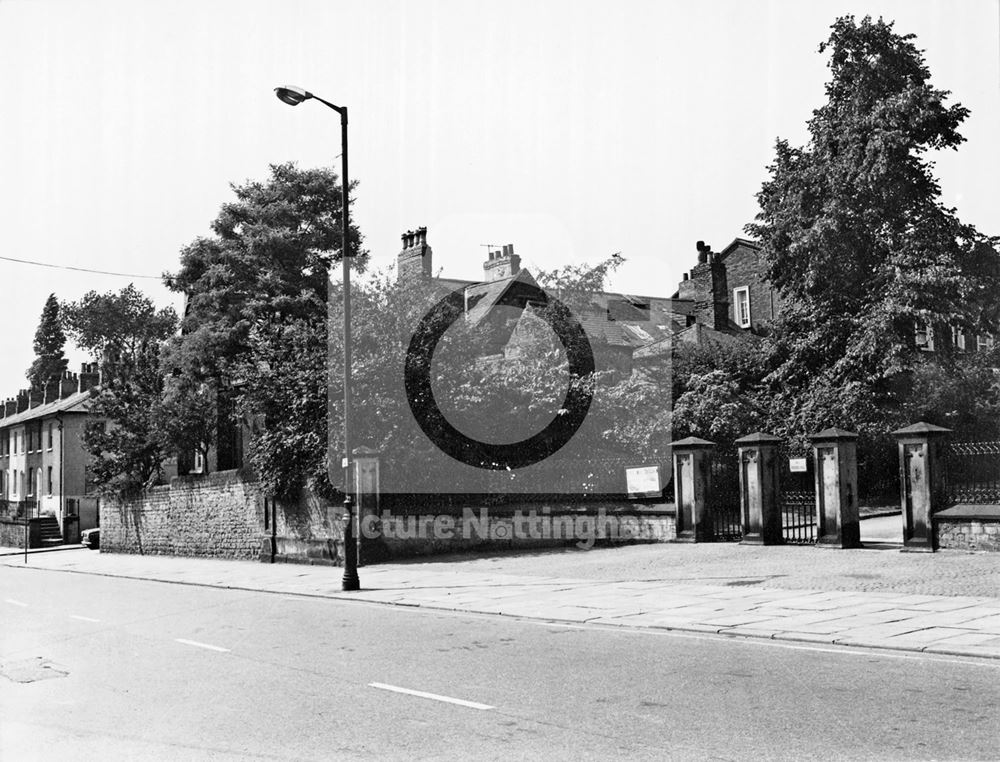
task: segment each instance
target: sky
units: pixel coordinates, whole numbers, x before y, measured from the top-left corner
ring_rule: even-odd
[[[230,1],[0,0],[0,256],[149,277],[133,279],[0,261],[5,330],[0,335],[0,398],[15,395],[33,358],[32,339],[47,295],[76,300],[89,290],[115,291],[133,282],[160,305],[181,303],[157,278],[177,268],[179,250],[208,230],[221,204],[231,199],[230,183],[266,177],[269,164],[295,160],[302,167],[340,165],[338,115],[313,101],[291,109],[274,98],[275,85],[298,85],[350,110],[350,175],[360,183],[351,212],[377,268],[394,264],[402,231],[426,225],[436,269],[453,278],[480,279],[487,246],[511,243],[529,270],[598,261],[618,251],[627,259],[609,285],[627,293],[668,296],[696,259],[696,240],[722,249],[751,221],[777,136],[804,144],[806,120],[823,101],[827,59],[817,51],[837,16],[849,13],[894,19],[899,32],[915,34],[937,85],[971,110],[961,150],[935,156],[944,202],[986,234],[1000,234],[997,198],[1000,150],[1000,0],[869,2],[735,1],[728,2],[403,0]],[[69,347],[73,370],[86,357]]]

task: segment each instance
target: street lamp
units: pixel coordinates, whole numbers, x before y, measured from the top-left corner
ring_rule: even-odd
[[[349,253],[349,212],[348,197],[349,189],[348,166],[348,111],[346,107],[337,106],[301,88],[291,86],[275,87],[277,98],[291,107],[310,99],[319,101],[339,114],[341,123],[342,169],[341,173],[342,193],[341,225],[342,229],[342,264],[344,297],[343,318],[344,352],[343,393],[343,436],[344,450],[343,465],[345,490],[344,569],[342,589],[346,591],[355,591],[360,589],[357,567],[358,548],[353,536],[353,521],[352,500],[350,492],[351,454],[349,435],[350,429],[349,422],[351,407],[351,315]],[[328,469],[332,483],[335,473],[335,444],[333,431],[328,426]],[[333,305],[328,293],[328,327],[332,321]],[[333,419],[332,412],[333,401],[328,393],[328,422]]]

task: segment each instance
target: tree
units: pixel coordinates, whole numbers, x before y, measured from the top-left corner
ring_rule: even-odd
[[[106,365],[105,372],[112,372],[115,363],[122,362],[135,365],[151,343],[160,343],[172,335],[179,319],[171,307],[157,309],[151,300],[131,283],[120,291],[101,294],[95,291],[88,292],[78,301],[64,304],[62,308],[63,322],[70,337],[78,347],[86,351],[97,361]]]
[[[67,368],[68,362],[64,355],[64,348],[66,339],[60,320],[59,303],[54,294],[50,294],[42,311],[40,322],[35,335],[33,347],[36,357],[26,374],[29,381],[33,387],[42,388],[52,377],[61,378],[63,373]]]
[[[101,363],[102,379],[99,391],[90,403],[89,416],[82,442],[91,457],[91,468],[99,494],[122,500],[132,497],[158,480],[168,449],[155,415],[163,386],[159,360],[161,346],[176,329],[177,317],[172,308],[157,309],[151,300],[130,284],[119,292],[98,293],[91,290],[78,301],[62,306],[68,332],[78,346],[88,352]]]
[[[203,414],[209,397],[215,398],[219,427],[236,425],[235,414],[241,409],[240,388],[251,383],[254,401],[271,410],[295,392],[288,386],[259,387],[257,363],[281,348],[260,346],[269,339],[281,340],[265,328],[290,321],[322,330],[325,325],[328,272],[341,258],[341,192],[337,175],[329,169],[299,169],[290,163],[271,166],[269,179],[231,186],[237,199],[224,204],[211,226],[214,235],[196,240],[182,250],[180,271],[167,277],[170,288],[187,296],[181,335],[170,342],[164,357],[164,369],[172,378],[165,401],[171,410],[169,429],[177,447],[209,442],[212,433]],[[363,271],[368,253],[361,249],[362,234],[352,225],[349,244],[355,269]],[[287,424],[273,415],[264,422],[265,433],[279,434],[267,427]],[[296,385],[292,375],[272,378],[275,383]]]
[[[839,17],[819,51],[830,53],[826,101],[808,122],[809,142],[800,148],[778,139],[770,176],[759,193],[760,213],[747,230],[760,240],[767,278],[783,295],[775,337],[778,352],[774,383],[798,394],[818,379],[829,388],[853,387],[874,400],[874,409],[899,408],[899,376],[909,373],[920,355],[913,340],[916,325],[958,326],[972,332],[996,331],[1000,309],[1000,262],[993,239],[983,236],[942,204],[929,152],[957,148],[963,140],[957,129],[970,112],[959,104],[946,105],[949,93],[932,87],[922,53],[913,45],[914,36],[897,34],[889,22]],[[852,424],[831,413],[822,423]],[[941,361],[950,362],[944,345]]]

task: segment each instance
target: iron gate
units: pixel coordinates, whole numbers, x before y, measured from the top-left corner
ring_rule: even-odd
[[[783,539],[786,543],[799,544],[814,544],[817,539],[817,528],[815,482],[815,460],[811,448],[782,445],[778,450],[779,492],[779,509],[781,514]]]
[[[738,541],[742,539],[742,520],[740,499],[738,450],[734,447],[719,447],[713,454],[711,461],[711,477],[708,500],[708,513],[710,521],[712,541]]]

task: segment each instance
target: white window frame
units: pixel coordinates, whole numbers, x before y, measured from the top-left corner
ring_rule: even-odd
[[[738,326],[742,328],[749,328],[752,326],[750,292],[749,286],[744,286],[733,289],[734,319]],[[745,318],[741,313],[741,304],[740,297],[745,295],[745,301],[746,311]]]
[[[994,343],[994,337],[989,334],[981,334],[977,336],[977,351],[983,352],[992,350]]]

